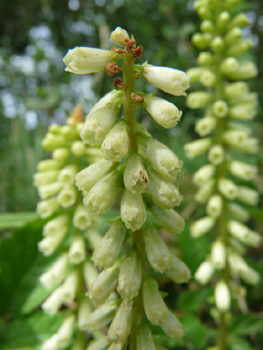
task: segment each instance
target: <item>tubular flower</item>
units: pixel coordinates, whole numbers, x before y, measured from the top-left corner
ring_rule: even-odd
[[[257,100],[256,94],[250,92],[246,80],[257,75],[257,70],[254,64],[241,56],[251,48],[251,41],[243,39],[241,29],[249,23],[246,14],[238,14],[238,5],[241,1],[229,0],[217,1],[195,0],[195,9],[203,21],[200,28],[202,33],[195,34],[192,39],[193,44],[198,48],[205,51],[200,53],[198,59],[199,67],[191,68],[188,73],[194,82],[199,82],[203,90],[188,94],[187,104],[191,109],[201,108],[205,109],[204,117],[197,122],[195,130],[202,138],[185,145],[185,152],[190,159],[207,152],[208,164],[199,169],[194,176],[194,183],[200,187],[195,198],[201,203],[206,203],[206,216],[193,223],[190,230],[193,237],[198,237],[211,231],[216,238],[212,245],[211,252],[206,261],[201,263],[195,275],[196,280],[201,284],[206,284],[215,276],[217,280],[215,288],[215,305],[220,316],[216,321],[219,326],[217,349],[222,350],[227,348],[227,313],[231,308],[231,300],[238,299],[238,277],[249,283],[256,284],[259,280],[257,272],[248,266],[240,255],[246,253],[243,244],[249,247],[258,247],[262,242],[262,237],[244,224],[250,216],[247,210],[241,204],[256,205],[258,200],[258,192],[250,187],[249,182],[254,180],[257,173],[256,159],[255,155],[258,149],[258,140],[253,136],[252,125],[256,110]],[[242,153],[250,155],[246,162],[240,161]],[[206,146],[200,147],[202,152],[192,146],[202,144],[206,142]],[[211,72],[207,76],[207,81],[203,72]],[[251,278],[247,277],[251,271]]]

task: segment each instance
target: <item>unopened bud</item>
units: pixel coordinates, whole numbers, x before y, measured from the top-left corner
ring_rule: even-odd
[[[230,213],[233,217],[235,219],[240,221],[245,222],[249,220],[250,216],[249,212],[246,210],[241,206],[235,203],[229,203],[228,209]]]
[[[204,35],[207,34],[211,34],[206,32],[207,33],[201,34],[203,33],[196,33],[192,36],[191,40],[194,46],[201,50],[208,48],[211,40],[211,37],[208,35]]]
[[[199,80],[202,85],[206,87],[213,87],[216,83],[216,75],[212,72],[210,70],[206,69],[205,71],[204,69],[201,75]]]
[[[160,326],[167,335],[174,338],[181,338],[184,334],[184,327],[172,312],[169,311],[169,315],[168,317]]]
[[[66,147],[68,144],[67,140],[62,136],[60,135],[55,135],[51,133],[48,133],[43,139],[41,144],[43,149],[47,151],[52,151],[56,149],[57,148]]]
[[[78,329],[85,332],[87,320],[89,317],[92,311],[92,308],[91,303],[88,298],[85,298],[80,301],[78,309]]]
[[[75,327],[76,316],[74,315],[69,315],[64,321],[62,325],[59,329],[57,333],[57,336],[58,340],[57,340],[59,348],[60,347],[66,347],[72,338],[74,329]]]
[[[80,205],[77,206],[74,212],[73,221],[73,223],[74,227],[79,228],[77,229],[83,230],[92,225],[92,217],[90,213],[86,210],[84,206],[80,204]]]
[[[226,27],[230,21],[231,20],[231,16],[229,12],[228,11],[224,11],[220,13],[217,20],[217,27],[221,29],[221,30],[226,28]]]
[[[135,154],[130,156],[127,160],[126,167],[124,174],[124,180],[125,188],[131,192],[134,193],[143,193],[146,191],[149,181],[149,177],[139,155]]]
[[[229,221],[227,225],[228,231],[236,238],[243,243],[249,246],[253,247],[257,247],[261,244],[262,240],[261,236],[256,232],[251,230],[246,226],[236,221]]]
[[[223,203],[222,198],[220,195],[213,195],[209,200],[207,204],[206,210],[207,214],[213,217],[217,217],[221,215]]]
[[[39,162],[37,168],[38,171],[58,170],[61,168],[61,162],[58,161],[54,159],[47,159],[49,160],[44,160]]]
[[[146,220],[146,211],[144,203],[142,197],[142,195],[138,193],[132,193],[128,190],[124,190],[121,201],[121,218],[127,228],[131,229],[133,232],[140,229]]]
[[[184,145],[184,149],[187,157],[191,159],[195,158],[197,156],[206,152],[209,148],[212,142],[210,138],[202,138],[188,143]]]
[[[179,234],[180,232],[184,230],[185,224],[184,220],[175,210],[171,209],[162,209],[157,206],[151,206],[151,210],[153,214],[156,218],[163,226],[163,227],[167,232]]]
[[[108,331],[108,335],[110,340],[114,340],[118,339],[120,342],[124,343],[128,336],[129,336],[131,325],[132,317],[133,303],[133,299],[126,299],[122,301],[122,302],[112,322]]]
[[[116,265],[110,268],[106,269],[101,272],[97,278],[93,283],[88,292],[90,299],[94,301],[97,305],[100,305],[106,301],[115,287],[117,283],[119,272],[120,267],[117,263]]]
[[[121,188],[122,184],[122,178],[121,173],[117,170],[110,173],[97,182],[88,193],[84,198],[84,204],[87,209],[93,214],[100,214],[104,213],[107,208],[109,208],[114,201]]]
[[[128,132],[128,128],[125,122],[122,121],[114,125],[105,138],[102,144],[101,149],[105,159],[108,160],[116,162],[120,162],[124,156],[125,157],[128,154],[130,145],[129,137]]]
[[[225,117],[226,116],[228,111],[228,107],[226,102],[222,100],[219,100],[215,102],[212,107],[212,112],[216,117],[221,118]]]
[[[215,168],[212,164],[208,164],[203,166],[194,174],[193,181],[197,186],[201,186],[207,183],[207,181],[211,179],[214,176],[215,172]]]
[[[144,103],[143,105],[156,122],[165,128],[171,128],[177,125],[177,124],[180,120],[182,113],[175,105],[165,100],[152,95],[146,95],[144,98]]]
[[[129,36],[126,30],[125,30],[120,27],[116,27],[116,28],[111,34],[111,35],[110,39],[118,45],[122,46],[126,46],[127,42],[128,41],[130,40]]]
[[[237,196],[237,200],[253,206],[257,204],[259,199],[259,195],[257,191],[247,187],[243,186],[238,186]]]
[[[224,161],[225,157],[225,155],[223,147],[220,145],[213,145],[210,149],[208,155],[208,159],[213,165],[217,165],[220,164]]]
[[[122,221],[119,219],[112,224],[109,229],[106,233],[101,241],[100,245],[93,254],[92,260],[94,261],[95,265],[101,269],[109,267],[113,265],[117,259],[121,250],[123,242],[125,237],[126,231],[125,227]]]
[[[111,104],[115,102],[118,98],[122,96],[123,92],[121,91],[113,90],[111,91],[101,98],[100,99],[92,108],[89,112],[88,117],[94,113],[96,111],[110,105]]]
[[[222,242],[218,240],[213,243],[211,250],[211,261],[215,268],[220,270],[224,268],[226,265],[226,250],[225,246]]]
[[[215,289],[215,300],[216,306],[219,312],[223,313],[229,310],[230,308],[231,301],[231,297],[229,289],[226,283],[222,281],[221,281],[217,283]]]
[[[136,340],[137,342],[137,350],[155,350],[156,348],[153,339],[151,331],[149,327],[145,324],[140,324],[138,327]]]
[[[75,235],[72,242],[70,246],[69,253],[69,261],[74,264],[76,265],[79,264],[85,260],[86,254],[85,243],[84,239],[82,235]]]
[[[197,60],[198,64],[201,66],[209,66],[213,64],[214,60],[214,59],[213,55],[209,52],[201,52],[198,57]]]
[[[218,187],[221,194],[228,199],[232,200],[236,198],[238,193],[238,189],[236,185],[230,180],[226,178],[221,178],[218,183]]]
[[[193,67],[195,68],[191,68],[186,71],[186,74],[190,77],[190,81],[191,83],[194,82],[198,82],[202,73],[203,73],[204,69],[205,68],[199,67]]]
[[[198,237],[202,236],[212,229],[215,223],[215,222],[214,218],[207,216],[208,217],[204,217],[196,221],[192,224],[190,228],[190,232],[192,237]]]
[[[242,27],[240,28],[246,27],[250,23],[248,18],[246,14],[244,13],[239,13],[239,14],[233,17],[229,25],[229,27],[230,29],[234,27]]]
[[[256,166],[249,165],[242,162],[236,161],[232,161],[228,163],[228,169],[231,173],[233,175],[243,180],[248,181],[253,180],[255,177],[257,173],[257,169],[258,170]]]
[[[228,57],[230,58],[226,58],[221,64],[220,68],[222,73],[226,75],[228,77],[231,73],[231,75],[236,74],[237,70],[238,71],[240,64],[236,59],[232,57]]]
[[[108,63],[114,62],[118,59],[118,55],[113,51],[109,50],[109,51],[105,50],[86,47],[76,47],[73,49],[69,50],[65,57],[64,56],[63,61],[66,66],[65,71],[76,74],[86,74],[98,72],[104,69]]]
[[[235,82],[237,83],[232,83],[227,85],[225,88],[225,93],[228,99],[229,98],[235,98],[242,97],[243,95],[248,93],[248,87],[247,83],[243,82]]]
[[[135,297],[138,295],[141,284],[142,276],[142,267],[139,252],[134,248],[127,253],[123,262],[121,266],[118,282],[118,291],[122,298],[123,299],[128,298],[130,299]]]
[[[225,41],[227,45],[230,45],[242,37],[242,33],[241,29],[237,27],[233,27],[230,31],[229,30],[225,37]]]
[[[214,273],[214,267],[211,263],[210,261],[203,261],[199,266],[194,276],[196,281],[200,284],[203,285],[207,284],[211,279]]]
[[[117,118],[119,112],[119,108],[114,104],[109,104],[102,108],[96,110],[91,114],[89,114],[80,133],[80,135],[84,143],[90,144],[92,146],[96,145],[100,145],[103,141],[105,137],[113,126],[116,118]]]
[[[185,90],[189,88],[189,77],[183,71],[171,68],[154,66],[147,64],[143,66],[142,76],[143,74],[144,79],[161,90],[175,96],[186,96]]]
[[[96,340],[92,342],[91,343],[86,350],[107,350],[110,345],[110,341],[109,341],[107,336],[104,337],[98,340]]]
[[[77,141],[73,142],[73,143],[71,147],[71,152],[74,156],[79,157],[84,156],[85,154],[85,146],[82,141]]]
[[[63,297],[63,290],[62,286],[60,286],[43,302],[41,308],[42,306],[43,311],[47,313],[52,315],[56,314],[62,305],[64,300]]]
[[[43,186],[56,182],[59,171],[57,170],[47,170],[49,171],[39,172],[33,175],[34,185],[35,186],[40,187],[38,186]]]
[[[39,251],[41,251],[44,256],[49,256],[54,253],[54,252],[58,247],[64,238],[68,230],[67,226],[63,226],[53,235],[51,235],[47,236],[38,243],[38,247]]]
[[[224,47],[224,42],[222,38],[220,37],[222,36],[216,36],[216,38],[215,36],[211,42],[210,46],[213,52],[217,53],[221,53],[223,51]]]
[[[53,159],[58,161],[59,162],[64,163],[68,158],[70,154],[69,149],[67,148],[58,148],[53,151],[52,157]]]
[[[152,267],[157,271],[162,273],[167,270],[171,267],[173,261],[172,256],[168,248],[165,243],[160,236],[157,230],[151,225],[147,225],[147,227],[144,231],[144,237],[146,253],[149,261]]]
[[[191,277],[191,272],[190,270],[183,261],[174,256],[172,256],[173,260],[172,264],[169,270],[165,271],[165,272],[170,279],[177,283],[184,283],[188,282]]]
[[[227,77],[234,80],[244,80],[253,78],[257,76],[258,72],[257,67],[254,62],[247,61],[240,61],[237,68],[227,74]],[[230,58],[226,60],[234,60],[234,58]]]
[[[203,21],[202,22],[200,26],[200,30],[203,32],[212,32],[212,34],[215,30],[215,27],[212,21],[207,19]]]
[[[251,41],[249,40],[243,40],[241,39],[237,41],[231,44],[231,45],[226,51],[226,55],[229,56],[233,56],[235,57],[241,55],[246,52],[250,50],[252,47],[253,46]]]
[[[187,99],[187,104],[189,108],[194,109],[201,108],[205,106],[210,101],[212,97],[211,93],[207,92],[191,92],[193,93],[189,93]]]
[[[256,113],[256,111],[253,104],[239,104],[230,108],[229,111],[228,116],[231,118],[245,120],[251,120],[255,117]]]
[[[86,261],[84,264],[83,268],[84,270],[84,280],[87,287],[89,289],[92,284],[96,279],[98,276],[98,272],[96,268],[95,269],[94,264],[89,261]]]
[[[208,116],[201,119],[196,123],[195,130],[201,137],[205,136],[209,134],[215,129],[216,125],[216,118],[209,116]]]
[[[57,201],[60,206],[64,208],[68,208],[74,205],[77,199],[78,192],[75,186],[69,186],[66,188],[62,189],[62,191],[60,191],[57,197]]]
[[[200,203],[204,203],[208,201],[208,200],[211,196],[213,194],[215,185],[215,181],[214,179],[210,179],[209,181],[200,187],[195,196],[195,200]]]
[[[77,293],[79,282],[79,277],[77,269],[74,269],[68,276],[64,282],[62,286],[62,288],[63,300],[67,303],[68,303],[72,302],[75,298]]]
[[[64,185],[68,186],[70,185],[74,185],[75,176],[77,172],[78,171],[77,166],[73,165],[69,165],[65,167],[60,171],[60,172],[58,176],[58,181]]]

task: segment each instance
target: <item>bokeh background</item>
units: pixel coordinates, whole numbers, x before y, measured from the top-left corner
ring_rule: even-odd
[[[191,35],[199,30],[200,20],[194,11],[193,0],[15,0],[11,2],[2,0],[0,4],[0,213],[30,213],[34,212],[38,198],[36,190],[32,185],[32,177],[39,161],[46,158],[47,154],[41,148],[41,141],[51,123],[63,124],[76,104],[81,104],[86,114],[98,99],[111,89],[113,80],[102,72],[83,76],[65,73],[62,58],[70,47],[83,46],[110,48],[110,32],[119,26],[135,36],[137,44],[145,47],[141,62],[148,60],[150,64],[173,67],[183,70],[195,66],[198,52],[191,44]],[[24,320],[29,316],[32,328],[35,316],[31,312],[37,304],[36,299],[30,309],[21,309],[24,301],[36,297],[35,281],[47,263],[37,253],[36,242],[41,239],[41,223],[37,222],[12,236],[9,230],[0,232],[0,241],[6,239],[0,250],[2,254],[0,264],[10,264],[10,273],[0,277],[3,292],[7,295],[0,304],[0,311],[7,310],[10,303],[8,316],[16,320],[5,332],[5,340],[10,348],[21,348],[13,341],[16,337],[20,345],[26,346],[28,337],[33,341],[31,327],[24,341],[19,342],[26,333]],[[183,97],[173,97],[158,91],[159,95],[174,103],[184,112],[180,124],[169,130],[161,129],[142,109],[138,111],[138,118],[149,131],[162,142],[170,146],[184,162],[184,171],[180,180],[184,201],[179,209],[189,224],[204,213],[204,208],[198,207],[193,200],[195,189],[191,182],[191,174],[205,163],[205,156],[200,156],[193,160],[186,159],[183,149],[184,144],[197,137],[193,127],[203,111],[188,110]],[[170,294],[167,300],[171,307],[187,313],[185,317],[186,331],[185,345],[179,349],[202,349],[209,340],[214,324],[205,307],[201,307],[211,293],[211,289],[198,290],[195,282],[190,282],[189,288],[167,283],[163,288]],[[250,81],[251,90],[259,93],[258,113],[255,122],[255,133],[262,140],[263,126],[263,0],[253,0],[242,3],[238,9],[246,12],[251,23],[244,31],[244,36],[253,40],[253,50],[245,55],[257,64],[259,71],[258,77]],[[209,240],[205,237],[195,240],[190,237],[187,230],[179,239],[180,253],[193,272],[205,257],[210,248]],[[243,335],[252,332],[249,326],[262,330],[263,324],[253,322],[263,317],[262,283],[257,287],[248,287],[248,302],[253,318],[238,319],[236,326]],[[252,215],[251,228],[263,233],[262,200],[260,206],[251,210]],[[260,272],[263,268],[262,249],[248,253],[251,265]],[[263,334],[260,338],[251,338],[249,343],[252,347],[241,341],[236,350],[263,349]],[[262,151],[255,157],[260,170],[254,186],[263,194],[263,155]],[[137,83],[138,91],[154,89],[141,80]],[[0,321],[0,326],[8,322],[5,315]],[[29,253],[25,259],[26,248]],[[43,328],[42,324],[36,334]]]

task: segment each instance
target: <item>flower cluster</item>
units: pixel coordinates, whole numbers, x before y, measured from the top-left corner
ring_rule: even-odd
[[[52,152],[52,159],[41,161],[38,165],[38,171],[34,176],[34,183],[38,190],[41,200],[36,208],[40,216],[50,220],[44,225],[43,232],[44,237],[38,244],[39,250],[46,256],[55,256],[52,265],[40,278],[41,282],[51,293],[41,306],[45,313],[54,314],[63,306],[70,309],[63,313],[64,320],[57,332],[48,339],[42,346],[42,350],[55,350],[73,345],[72,349],[84,350],[85,346],[84,335],[86,320],[94,308],[92,304],[84,294],[85,288],[89,288],[98,273],[90,261],[87,251],[96,249],[99,245],[101,240],[101,235],[96,229],[96,219],[83,207],[81,194],[77,189],[74,183],[76,174],[87,164],[96,161],[102,157],[100,150],[85,147],[79,136],[79,132],[83,125],[82,108],[77,106],[65,125],[51,125],[42,143],[44,149]]]
[[[245,13],[237,13],[235,6],[239,4],[241,0],[226,0],[222,1],[204,0],[196,0],[195,5],[196,11],[202,20],[200,33],[196,33],[192,38],[193,44],[202,51],[199,55],[197,61],[200,66],[187,70],[191,82],[200,82],[206,89],[188,94],[187,103],[190,108],[205,108],[205,116],[196,122],[195,129],[201,138],[185,145],[185,153],[190,159],[207,152],[208,163],[200,168],[194,175],[193,181],[199,188],[195,197],[198,202],[206,205],[206,216],[193,223],[190,230],[193,237],[199,237],[209,232],[217,233],[216,239],[212,246],[210,255],[199,267],[195,275],[196,280],[202,284],[207,284],[216,273],[217,279],[215,290],[215,304],[220,316],[220,326],[222,330],[227,322],[225,316],[231,305],[231,300],[236,299],[239,288],[236,282],[240,278],[247,283],[254,285],[259,281],[259,275],[245,260],[242,256],[246,250],[245,246],[252,247],[258,247],[262,241],[261,236],[245,225],[250,216],[245,206],[255,206],[258,201],[258,194],[250,182],[254,180],[257,173],[256,160],[254,156],[258,151],[258,141],[253,135],[251,124],[256,113],[257,97],[255,93],[250,92],[246,80],[256,76],[257,70],[253,62],[247,61],[245,57],[238,58],[251,48],[251,42],[242,38],[242,28],[248,25],[249,21]],[[225,334],[218,339],[218,350],[226,348]]]
[[[103,158],[76,174],[76,184],[84,195],[84,204],[88,212],[95,214],[103,214],[115,201],[120,203],[120,216],[112,220],[112,224],[91,258],[102,271],[87,292],[90,298],[99,307],[91,314],[86,323],[87,330],[92,331],[101,329],[110,323],[107,336],[94,342],[89,346],[88,350],[121,349],[129,342],[131,348],[144,349],[155,349],[150,324],[160,326],[167,335],[174,337],[182,337],[184,327],[167,307],[159,290],[158,283],[151,275],[151,268],[157,272],[164,273],[176,283],[185,283],[190,277],[190,271],[180,259],[172,255],[156,229],[162,228],[171,233],[180,233],[184,228],[184,219],[172,208],[179,205],[182,200],[176,178],[182,167],[182,161],[166,146],[153,138],[140,124],[136,123],[136,106],[143,106],[156,121],[165,128],[171,128],[177,124],[182,114],[175,105],[153,95],[136,92],[135,81],[141,75],[145,80],[161,90],[176,96],[185,95],[185,91],[189,86],[189,78],[184,72],[170,68],[153,66],[149,64],[135,65],[135,60],[141,58],[142,46],[137,47],[134,38],[130,38],[125,30],[117,28],[110,37],[118,46],[109,51],[87,48],[77,48],[70,50],[64,59],[66,70],[76,74],[90,73],[105,69],[109,76],[113,76],[121,71],[124,79],[119,77],[114,80],[115,89],[107,94],[91,109],[80,132],[81,138],[84,144],[101,146]],[[121,299],[113,300],[109,297],[116,287]],[[151,223],[147,218],[147,211],[153,214],[158,224]],[[123,117],[121,112],[123,106]]]

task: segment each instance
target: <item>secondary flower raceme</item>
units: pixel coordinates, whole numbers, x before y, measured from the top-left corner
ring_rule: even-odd
[[[203,153],[207,153],[208,163],[199,169],[194,175],[194,182],[199,188],[195,197],[198,202],[206,204],[206,216],[199,219],[191,225],[190,232],[193,237],[198,237],[211,231],[215,240],[212,245],[211,252],[205,261],[201,263],[195,274],[195,279],[201,284],[207,284],[213,277],[213,282],[217,279],[215,287],[215,306],[220,315],[216,319],[219,329],[217,349],[224,350],[228,347],[227,340],[228,312],[231,308],[231,300],[238,299],[239,278],[250,284],[256,284],[259,279],[258,273],[249,266],[241,256],[246,250],[244,246],[253,247],[259,247],[262,243],[262,237],[245,225],[250,216],[243,204],[255,206],[258,201],[258,192],[249,186],[248,182],[254,180],[257,173],[256,159],[255,155],[258,151],[258,141],[253,136],[252,121],[256,115],[257,97],[255,93],[250,93],[246,80],[257,75],[257,70],[253,62],[246,61],[245,56],[238,58],[252,47],[251,41],[242,39],[242,28],[248,24],[248,17],[244,14],[238,14],[240,1],[234,1],[224,0],[219,2],[202,0],[195,0],[195,9],[203,21],[200,27],[201,33],[194,34],[192,41],[195,46],[204,51],[200,53],[197,60],[200,67],[191,68],[187,73],[190,77],[190,81],[199,82],[205,89],[188,94],[187,105],[192,109],[205,108],[204,117],[197,122],[195,129],[201,138],[185,145],[185,151],[188,158],[193,158]],[[241,161],[242,153],[250,155],[245,162]]]
[[[143,342],[146,336],[149,344],[155,346],[150,328],[145,325],[146,318],[154,325],[158,325],[171,337],[182,337],[183,327],[175,316],[168,309],[159,290],[157,281],[151,275],[150,265],[157,271],[168,275],[175,283],[186,283],[190,277],[190,271],[181,260],[173,256],[156,227],[148,222],[148,212],[152,212],[161,227],[169,232],[179,234],[184,228],[184,220],[172,207],[180,205],[182,199],[176,178],[182,167],[182,161],[168,147],[156,140],[140,125],[136,123],[136,105],[142,106],[153,118],[158,123],[165,128],[172,128],[179,122],[182,114],[174,104],[155,96],[135,91],[135,79],[140,76],[161,90],[176,96],[186,95],[185,91],[189,86],[189,77],[182,71],[166,67],[156,67],[149,64],[135,65],[135,60],[141,57],[143,47],[137,46],[134,37],[130,38],[124,29],[117,27],[111,36],[112,40],[122,48],[112,48],[112,56],[108,51],[98,50],[99,59],[97,65],[94,59],[96,50],[87,48],[80,51],[76,50],[76,58],[72,59],[75,48],[64,59],[68,71],[79,74],[104,69],[109,76],[122,72],[123,80],[119,77],[115,80],[114,85],[116,89],[107,94],[91,109],[80,132],[81,138],[84,144],[100,146],[104,159],[98,161],[76,174],[76,184],[83,193],[85,209],[92,214],[103,214],[116,200],[116,204],[120,203],[120,216],[110,220],[110,226],[101,242],[96,248],[92,257],[93,262],[102,270],[93,281],[94,274],[90,262],[85,262],[85,279],[89,285],[88,296],[99,307],[81,324],[92,332],[108,325],[108,338],[97,341],[89,346],[87,350],[96,349],[120,350],[124,343],[130,344],[131,323],[135,328],[138,346],[143,349]],[[72,244],[70,259],[76,261],[83,259],[82,253],[73,254],[75,247],[80,247],[80,237],[76,234]],[[137,317],[137,301],[143,296],[143,308],[141,317]],[[82,219],[76,219],[83,211],[83,207],[77,207],[73,219],[81,226]],[[122,67],[118,66],[117,58],[122,59]],[[116,288],[122,300],[116,299]],[[120,116],[121,106],[123,106],[123,117]],[[88,271],[92,271],[92,283]],[[86,57],[85,52],[91,55]]]
[[[55,289],[42,304],[43,311],[50,314],[56,314],[62,306],[69,307],[69,303],[76,303],[76,307],[68,310],[61,326],[56,333],[43,343],[42,350],[59,349],[67,347],[75,337],[74,332],[77,327],[79,332],[86,332],[84,325],[93,308],[92,303],[83,295],[77,289],[83,290],[83,279],[88,287],[97,276],[98,272],[90,269],[87,253],[88,247],[92,246],[92,240],[86,232],[95,226],[96,221],[91,214],[85,208],[82,203],[83,197],[74,185],[76,173],[82,170],[84,164],[91,162],[95,157],[101,163],[102,153],[98,150],[90,152],[80,139],[79,133],[83,125],[81,109],[79,105],[69,118],[66,126],[56,125],[51,125],[48,132],[42,144],[45,149],[53,151],[52,159],[41,161],[38,166],[38,172],[33,178],[42,200],[38,205],[37,211],[44,219],[54,215],[44,226],[43,231],[44,238],[38,244],[39,250],[47,257],[59,251],[58,257],[54,260],[52,266],[40,276],[40,281],[47,290]],[[103,164],[102,176],[110,170],[110,166]],[[89,278],[87,283],[87,264],[89,268]],[[55,138],[59,138],[59,145]],[[100,233],[96,235],[100,240]],[[83,345],[79,350],[84,350]],[[82,145],[80,148],[78,143]]]

